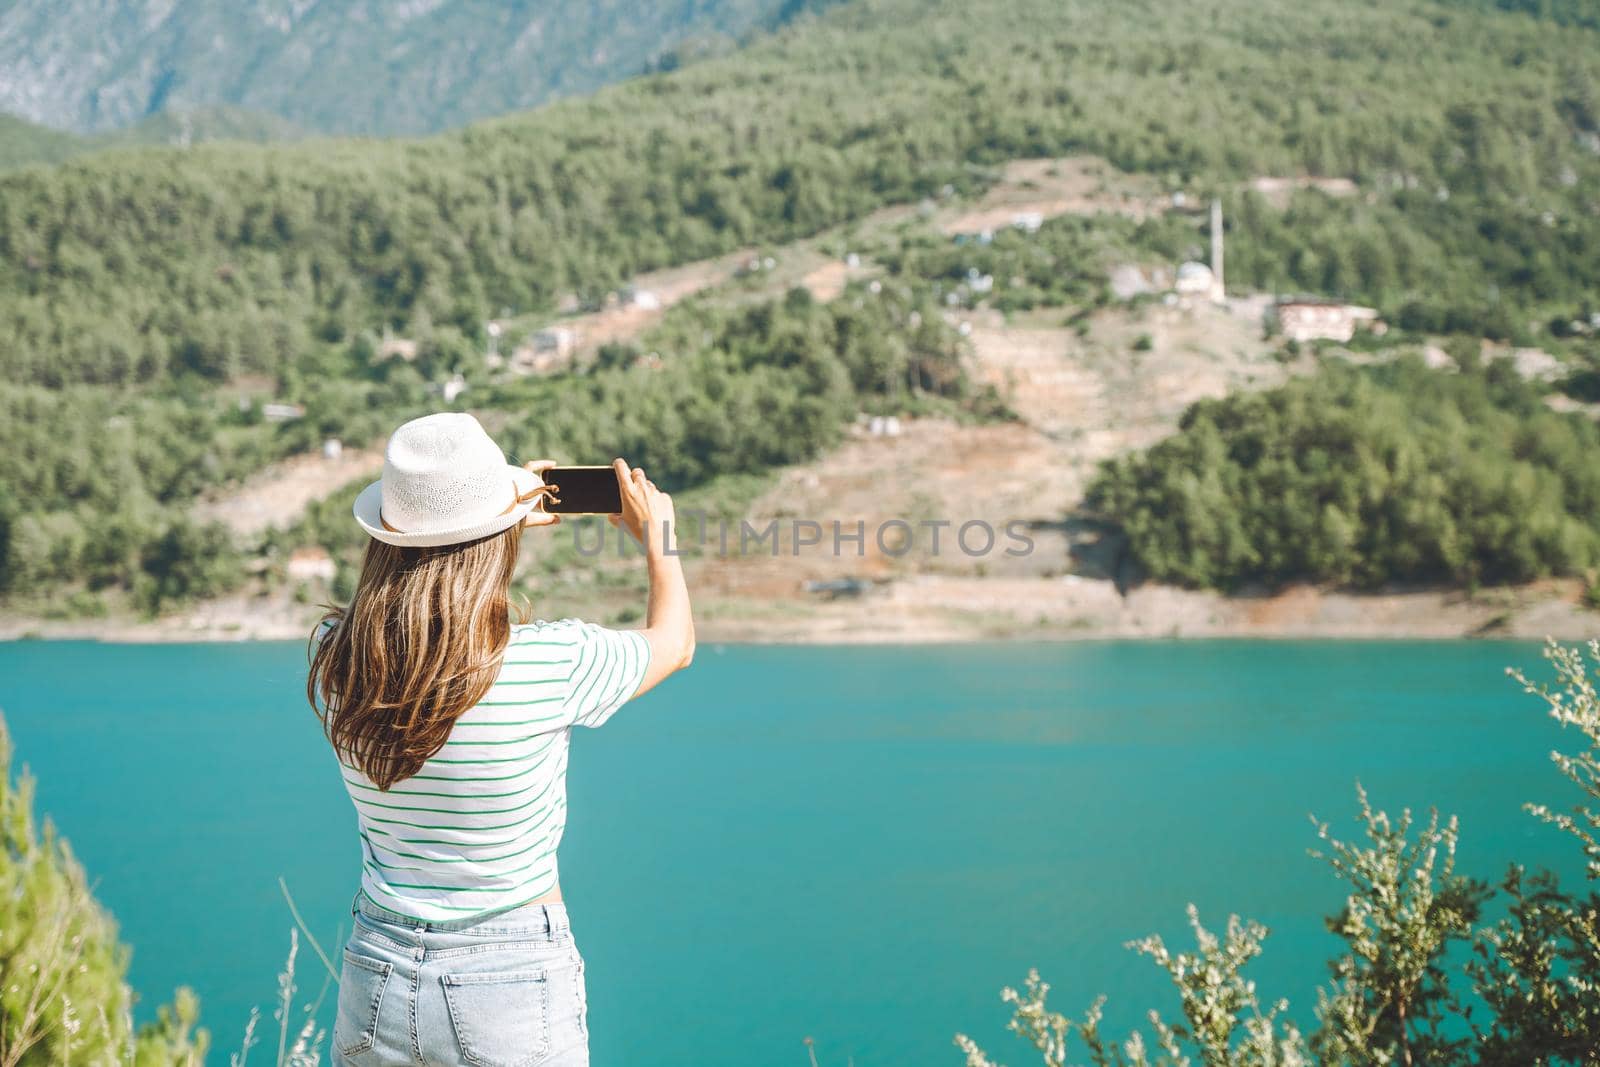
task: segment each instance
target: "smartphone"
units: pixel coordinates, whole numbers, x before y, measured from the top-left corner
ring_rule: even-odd
[[[615,471],[611,466],[572,466],[551,468],[542,473],[543,482],[555,488],[555,499],[546,499],[544,510],[556,514],[620,514],[622,510],[620,489]]]

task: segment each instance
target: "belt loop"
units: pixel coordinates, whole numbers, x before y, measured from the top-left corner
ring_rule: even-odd
[[[546,904],[544,908],[548,932],[552,935],[557,935],[565,931],[568,926],[564,915],[559,907]]]

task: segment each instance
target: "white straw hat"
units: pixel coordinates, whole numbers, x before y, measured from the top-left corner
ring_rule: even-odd
[[[471,414],[445,412],[417,418],[400,426],[388,440],[381,479],[365,488],[356,499],[353,510],[355,519],[371,537],[395,546],[416,547],[457,544],[498,533],[518,524],[533,508],[539,496],[539,479],[526,469],[508,464],[503,453]]]

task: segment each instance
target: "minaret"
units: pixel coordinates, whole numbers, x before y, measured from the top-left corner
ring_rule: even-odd
[[[1214,303],[1221,304],[1225,302],[1223,229],[1221,202],[1219,198],[1213,198],[1210,209],[1212,290],[1211,298]]]

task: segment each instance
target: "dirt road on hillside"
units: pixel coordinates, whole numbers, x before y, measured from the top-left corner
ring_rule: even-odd
[[[756,529],[805,521],[869,531],[859,552],[794,547],[794,536],[780,537],[777,554],[693,555],[686,561],[703,641],[851,642],[1084,637],[1445,637],[1475,635],[1580,638],[1600,631],[1600,617],[1580,607],[1580,583],[1556,582],[1475,594],[1427,590],[1360,596],[1301,586],[1272,596],[1231,598],[1212,593],[1146,586],[1119,593],[1092,528],[1074,516],[1099,463],[1167,437],[1193,401],[1272,386],[1315,367],[1309,356],[1285,364],[1253,320],[1206,304],[1191,308],[1146,305],[1103,309],[1069,328],[1066,309],[1043,309],[1007,319],[991,311],[949,313],[969,333],[972,378],[995,387],[1017,416],[1016,422],[967,424],[948,419],[901,419],[895,433],[863,423],[836,450],[778,473],[744,516]],[[885,208],[850,228],[864,234],[920,216],[945,233],[974,233],[1064,213],[1113,213],[1139,218],[1171,208],[1171,199],[1152,181],[1118,174],[1098,160],[1015,160],[981,199]],[[774,296],[799,283],[825,301],[876,269],[871,262],[846,263],[822,250],[838,243],[827,234],[764,254],[759,272],[734,279],[754,253],[741,252],[638,277],[633,288],[653,293],[655,306],[632,305],[559,320],[583,334],[583,347],[637,338],[678,302],[702,294],[737,302]],[[201,505],[200,511],[247,536],[294,521],[307,504],[379,469],[382,456],[372,448],[348,451],[338,460],[298,456]],[[282,590],[269,596],[237,595],[151,625],[4,623],[0,636],[24,633],[167,639],[301,636],[314,612]],[[593,569],[629,566],[595,562],[586,574],[541,579],[541,613],[625,620],[638,610],[637,591],[624,582],[594,582]],[[998,530],[1020,522],[1033,547],[1026,554],[970,553],[953,546],[950,530],[975,520]],[[897,521],[919,533],[909,551],[888,551],[871,533]],[[1305,186],[1310,179],[1271,179],[1259,190],[1274,197]],[[859,580],[847,593],[807,591],[807,584]],[[931,551],[928,523],[945,524],[944,551]],[[536,574],[541,549],[530,543],[528,565]]]

